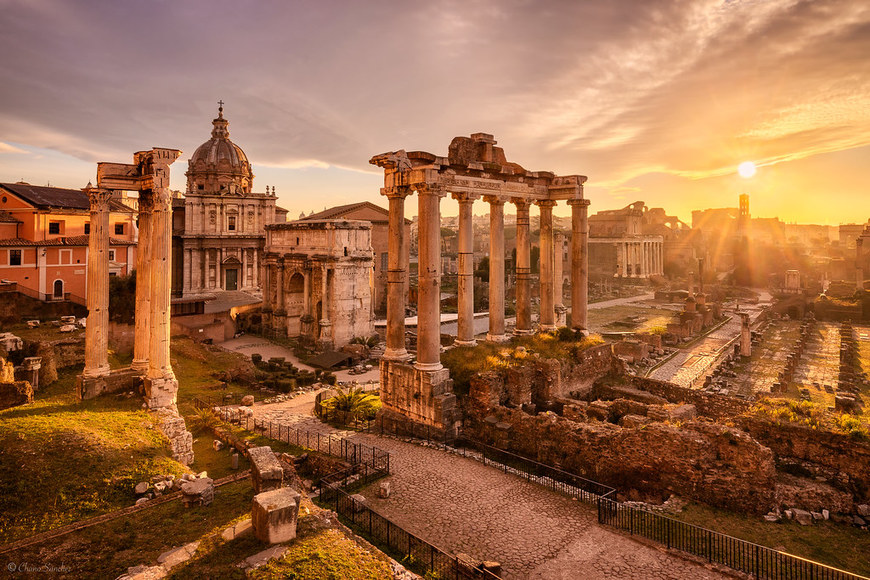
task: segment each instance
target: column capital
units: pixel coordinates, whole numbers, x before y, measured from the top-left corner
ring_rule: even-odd
[[[535,205],[537,205],[541,208],[554,208],[558,203],[554,200],[546,199],[541,200],[535,200]]]
[[[588,207],[591,203],[591,201],[587,199],[572,199],[567,201],[568,206],[584,206]]]
[[[491,205],[504,205],[506,201],[505,199],[499,196],[491,195],[484,195],[483,200]]]
[[[433,195],[437,196],[440,198],[446,197],[447,193],[446,188],[439,184],[421,183],[412,185],[412,188],[417,191],[418,196]]]
[[[112,195],[113,191],[108,189],[93,187],[86,187],[84,190],[88,197],[90,204],[92,210],[97,210],[108,209],[108,202]]]
[[[481,198],[480,194],[476,194],[468,192],[454,192],[450,194],[452,198],[461,204],[468,203],[472,203],[477,200]]]
[[[412,189],[409,187],[386,187],[380,189],[381,194],[388,198],[388,199],[395,198],[403,199],[412,193]]]
[[[531,204],[530,200],[523,198],[511,198],[510,203],[514,204],[518,211],[525,210],[527,211],[530,208]]]

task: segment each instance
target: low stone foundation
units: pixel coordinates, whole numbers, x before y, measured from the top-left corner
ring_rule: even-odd
[[[33,389],[28,381],[15,381],[0,383],[0,410],[25,404],[33,402]]]
[[[395,430],[399,428],[416,433],[437,432],[447,439],[456,438],[461,421],[455,397],[452,391],[453,383],[446,368],[433,371],[422,371],[411,365],[394,361],[382,360],[380,364],[381,378],[380,396],[383,406],[378,418],[384,422],[385,430]]]
[[[145,402],[150,409],[156,409],[175,405],[177,400],[178,382],[173,375],[170,377],[150,378],[146,376],[143,380],[145,395]]]
[[[138,373],[129,368],[111,370],[107,375],[96,377],[86,377],[79,375],[76,379],[76,392],[78,400],[86,400],[91,399],[103,394],[124,391],[136,390],[136,384],[139,377]]]

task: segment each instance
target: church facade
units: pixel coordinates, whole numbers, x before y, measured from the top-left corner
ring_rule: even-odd
[[[228,123],[221,104],[218,117],[213,120],[211,138],[196,149],[188,162],[187,189],[183,199],[175,199],[173,205],[173,294],[187,298],[237,290],[259,295],[262,285],[263,255],[265,244],[265,225],[286,220],[286,211],[276,207],[276,196],[273,188],[263,193],[253,193],[253,173],[245,152],[229,138]]]

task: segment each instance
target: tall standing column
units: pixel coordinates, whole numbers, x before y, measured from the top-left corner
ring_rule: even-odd
[[[150,351],[151,283],[152,268],[154,263],[152,259],[153,249],[152,215],[153,209],[153,194],[149,189],[139,192],[138,212],[139,218],[139,236],[137,249],[136,270],[136,281],[134,341],[134,355],[131,368],[142,376],[148,372]]]
[[[87,270],[87,304],[89,310],[86,329],[84,378],[97,377],[109,374],[107,338],[108,328],[109,286],[108,258],[109,240],[109,202],[111,190],[89,187],[86,191],[90,204],[90,227]]]
[[[563,257],[564,237],[561,233],[555,236],[554,253],[554,301],[556,310],[563,309]]]
[[[591,201],[584,199],[568,201],[572,212],[572,261],[571,266],[572,320],[572,328],[585,333],[587,329],[588,289],[588,207]]]
[[[485,196],[484,200],[490,204],[490,245],[489,268],[489,329],[487,340],[495,342],[505,342],[504,300],[504,200],[493,196]]]
[[[515,204],[517,213],[516,222],[517,226],[515,271],[516,277],[516,320],[515,335],[531,334],[531,305],[530,282],[530,248],[529,225],[529,212],[530,204],[527,200],[515,198],[511,201]]]
[[[391,191],[381,190],[389,201],[388,234],[387,308],[386,346],[383,358],[396,361],[403,361],[409,358],[405,345],[405,322],[407,275],[407,262],[404,258],[407,252],[408,241],[405,236],[404,201],[411,190],[407,188],[397,188]]]
[[[421,186],[418,190],[419,241],[418,248],[418,319],[417,360],[415,367],[422,371],[434,371],[442,368],[440,360],[440,200],[443,194],[439,187]]]
[[[458,323],[457,336],[455,343],[462,346],[475,346],[474,319],[473,238],[472,208],[474,201],[474,197],[466,193],[462,194],[453,194],[453,198],[459,202],[458,262]]]
[[[144,154],[142,162],[150,167],[153,180],[153,201],[154,205],[152,223],[153,254],[149,257],[153,263],[151,291],[150,345],[148,374],[145,381],[146,398],[149,408],[167,407],[176,403],[178,384],[171,366],[170,357],[170,340],[171,260],[172,197],[169,188],[169,165],[175,161],[181,153],[177,150],[156,148]]]
[[[552,219],[552,208],[557,204],[554,200],[541,200],[536,202],[540,210],[540,289],[541,293],[540,304],[540,330],[547,332],[555,330],[554,291],[553,276],[554,272],[553,263],[553,244],[554,246]]]
[[[861,261],[863,245],[863,239],[859,236],[856,241],[856,291],[864,291],[864,274]]]

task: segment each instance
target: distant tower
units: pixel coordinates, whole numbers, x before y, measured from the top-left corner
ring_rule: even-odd
[[[747,233],[750,220],[749,201],[749,194],[741,194],[739,197],[739,210],[737,228],[739,236],[745,236]]]

